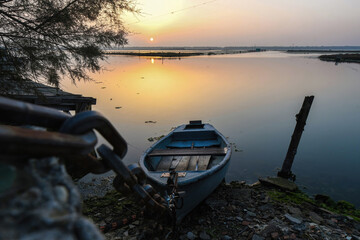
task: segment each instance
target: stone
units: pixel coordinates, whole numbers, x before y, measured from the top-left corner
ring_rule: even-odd
[[[204,231],[200,233],[199,238],[203,240],[210,240],[211,239],[209,235],[205,232]]]
[[[267,203],[263,205],[261,205],[258,209],[261,211],[268,211],[274,209],[274,207],[271,203]]]
[[[232,238],[230,236],[226,235],[225,234],[222,238],[222,240],[232,240]]]
[[[259,178],[259,181],[263,184],[268,185],[275,186],[282,189],[291,191],[295,191],[298,187],[297,186],[295,183],[284,178],[278,177],[269,177],[265,178]]]
[[[1,201],[0,212],[0,239],[100,239],[104,238],[97,227],[90,221],[84,217],[81,212],[81,199],[78,191],[70,177],[67,173],[64,165],[55,156],[50,158],[28,159],[22,163],[17,170],[25,175],[15,181],[23,187],[16,192],[3,193]]]
[[[247,221],[243,221],[242,224],[243,226],[247,226],[251,223]]]
[[[295,234],[293,233],[290,235],[290,239],[296,239],[297,238]]]
[[[256,234],[254,234],[252,238],[252,240],[264,240],[265,238]]]
[[[315,229],[318,225],[315,223],[309,223],[309,228],[311,229]]]
[[[54,190],[55,196],[60,202],[64,203],[64,204],[68,202],[69,196],[68,190],[63,186],[61,185],[57,185],[59,186],[55,186]]]
[[[267,236],[273,232],[275,232],[279,231],[279,228],[275,225],[269,224],[271,225],[266,226],[261,232],[260,234],[263,236]]]
[[[277,239],[279,237],[279,233],[278,232],[275,232],[271,233],[271,238],[273,239]]]
[[[239,216],[238,215],[235,219],[238,221],[242,222],[243,220],[243,218]]]
[[[319,223],[323,222],[323,218],[314,212],[309,212],[309,217],[314,223],[321,224]]]
[[[247,211],[246,214],[247,217],[251,217],[252,218],[257,216],[256,213],[249,211]]]
[[[296,216],[301,217],[302,213],[302,211],[298,208],[291,206],[287,206],[288,210],[289,213]]]
[[[193,240],[197,237],[193,234],[195,233],[189,232],[188,231],[187,235],[186,235],[189,240]]]
[[[293,223],[298,224],[299,224],[303,221],[302,220],[294,217],[289,214],[285,214],[284,216],[290,221]]]
[[[293,227],[293,229],[300,232],[305,231],[307,227],[305,227],[307,226],[303,223],[299,224],[295,224]]]

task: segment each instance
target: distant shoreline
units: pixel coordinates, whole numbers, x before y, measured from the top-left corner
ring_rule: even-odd
[[[341,62],[356,63],[360,63],[360,53],[356,53],[358,54],[339,54],[327,55],[323,55],[319,56],[319,59],[323,61],[329,61],[338,63]]]
[[[165,58],[172,57],[184,57],[195,56],[204,55],[204,53],[202,52],[107,52],[104,54],[109,55],[117,55],[136,56],[157,57],[167,57]]]
[[[290,53],[360,53],[360,50],[288,50],[285,52]]]
[[[213,55],[237,54],[254,52],[258,52],[267,51],[263,49],[245,50],[230,50],[224,49],[226,50],[205,50],[191,51],[185,52],[181,50],[173,50],[172,52],[166,51],[168,52],[160,51],[145,51],[147,52],[135,51],[130,52],[126,51],[110,50],[105,51],[105,55],[115,55],[136,56],[152,57],[173,58],[188,57],[192,56]]]

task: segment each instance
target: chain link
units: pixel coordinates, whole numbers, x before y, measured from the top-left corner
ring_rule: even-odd
[[[60,132],[50,132],[42,130],[25,130],[25,134],[20,134],[22,128],[18,128],[6,126],[0,126],[0,142],[8,142],[8,146],[12,151],[6,153],[19,154],[18,150],[25,146],[29,151],[21,153],[29,157],[38,155],[45,156],[59,156],[59,153],[70,153],[69,156],[62,156],[69,171],[70,168],[73,177],[79,178],[90,172],[98,174],[108,172],[111,168],[116,174],[113,184],[117,191],[126,192],[133,192],[151,209],[159,213],[165,213],[168,208],[165,200],[156,192],[152,186],[146,184],[146,176],[144,172],[137,163],[126,166],[121,159],[126,155],[127,149],[127,143],[118,132],[108,119],[97,112],[93,111],[82,112],[72,117],[53,109],[45,107],[0,97],[0,122],[22,125],[32,125],[49,128]],[[100,133],[111,145],[113,149],[103,144],[96,149],[102,158],[102,160],[89,153],[94,149],[97,139],[94,130]],[[34,137],[41,135],[45,137],[38,142]],[[18,139],[23,139],[23,145],[17,145]],[[11,135],[16,138],[13,142],[9,141]],[[61,150],[56,146],[62,146]],[[3,130],[11,130],[7,132]]]

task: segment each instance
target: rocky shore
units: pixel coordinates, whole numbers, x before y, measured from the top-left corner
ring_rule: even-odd
[[[250,239],[254,240],[277,239],[349,239],[360,240],[360,225],[359,218],[360,212],[352,205],[344,201],[340,201],[336,203],[326,196],[317,196],[315,201],[300,191],[293,192],[283,191],[258,183],[248,185],[243,182],[233,182],[229,184],[222,184],[202,203],[184,219],[182,223],[176,227],[176,231],[172,233],[172,226],[165,220],[155,219],[154,215],[149,216],[139,203],[132,196],[126,196],[114,191],[109,191],[104,197],[91,197],[84,200],[83,211],[84,215],[92,219],[103,231],[106,239],[200,239],[204,240],[209,239]]]

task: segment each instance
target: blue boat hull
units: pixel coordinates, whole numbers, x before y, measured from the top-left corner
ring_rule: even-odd
[[[194,209],[198,205],[210,195],[220,184],[224,179],[230,162],[228,162],[216,172],[198,181],[189,183],[184,185],[180,185],[178,189],[180,191],[185,191],[185,195],[183,197],[183,205],[181,209],[177,209],[176,212],[177,224],[181,222],[184,217]],[[161,184],[157,181],[152,181],[149,177],[149,183],[161,192],[164,192],[166,189],[163,184]]]
[[[224,179],[230,163],[231,151],[231,147],[227,139],[210,124],[203,124],[202,128],[187,129],[187,125],[182,125],[148,149],[143,155],[140,160],[140,165],[147,177],[147,181],[161,194],[165,197],[168,188],[167,179],[164,175],[169,173],[170,169],[159,169],[162,159],[168,155],[174,155],[174,160],[178,157],[183,158],[187,158],[188,163],[193,154],[207,157],[207,164],[205,168],[201,169],[200,159],[195,169],[182,169],[182,171],[176,171],[184,174],[178,180],[178,192],[184,191],[182,208],[176,210],[176,215],[177,223],[180,223],[183,218],[215,190]]]

